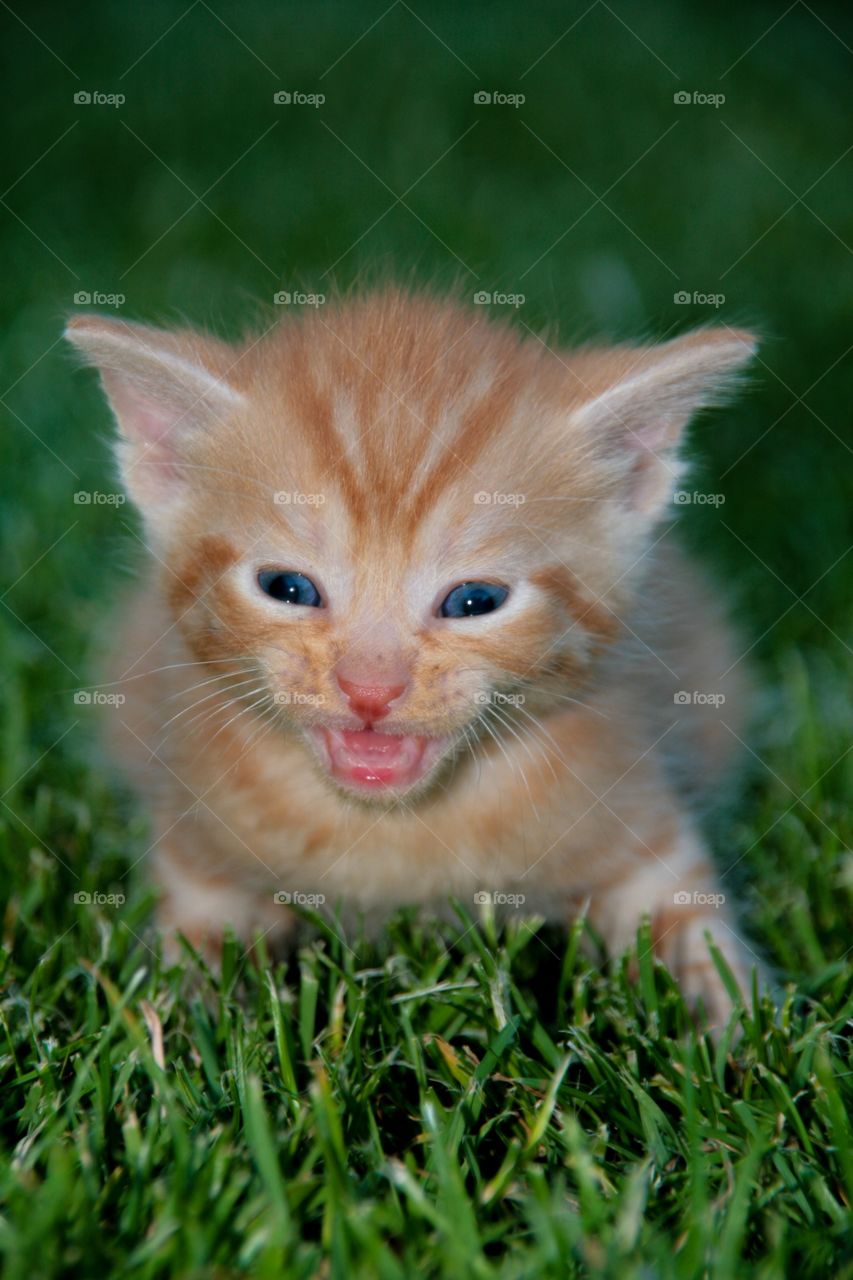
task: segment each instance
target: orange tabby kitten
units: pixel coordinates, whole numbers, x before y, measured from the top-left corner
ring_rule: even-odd
[[[565,922],[585,908],[615,955],[631,944],[646,912],[657,952],[717,1023],[731,1010],[704,938],[708,930],[743,988],[751,960],[723,900],[697,820],[724,778],[745,698],[727,625],[703,576],[661,531],[683,473],[678,444],[690,416],[725,391],[756,346],[749,333],[705,330],[656,346],[555,352],[459,304],[388,290],[280,322],[263,337],[234,346],[186,331],[166,332],[95,316],[74,317],[67,335],[101,377],[119,426],[118,457],[125,485],[144,517],[151,562],[115,643],[115,671],[128,701],[116,714],[115,744],[154,822],[152,870],[161,893],[160,924],[214,953],[226,925],[248,942],[261,931],[283,936],[295,921],[286,903],[324,903],[376,918],[400,904],[492,901]]]

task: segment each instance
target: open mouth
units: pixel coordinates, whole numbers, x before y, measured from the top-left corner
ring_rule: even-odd
[[[446,749],[447,738],[382,733],[370,728],[358,730],[342,730],[323,727],[311,730],[328,772],[339,782],[360,793],[407,790],[425,777]]]

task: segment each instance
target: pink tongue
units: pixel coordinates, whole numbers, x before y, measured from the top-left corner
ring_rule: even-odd
[[[380,759],[389,761],[404,751],[405,739],[398,735],[383,734],[372,730],[361,730],[359,731],[343,731],[341,735],[345,746],[353,755],[362,759]]]
[[[418,774],[426,746],[426,739],[408,735],[385,734],[369,729],[360,730],[328,731],[326,738],[333,773],[346,780],[370,786],[394,785],[413,780]]]

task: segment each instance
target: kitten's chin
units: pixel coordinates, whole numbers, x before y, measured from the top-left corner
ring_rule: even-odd
[[[424,783],[448,749],[451,739],[448,735],[437,737],[389,734],[369,729],[354,731],[314,726],[307,732],[330,778],[346,791],[367,800],[387,801],[411,791]]]

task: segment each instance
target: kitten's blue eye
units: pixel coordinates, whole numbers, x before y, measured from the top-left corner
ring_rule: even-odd
[[[493,611],[501,606],[507,598],[509,593],[507,588],[495,584],[482,582],[467,582],[459,585],[448,594],[441,606],[440,612],[442,617],[457,618],[479,616]]]
[[[258,582],[262,590],[273,599],[286,603],[305,606],[322,607],[322,601],[319,591],[311,580],[302,574],[293,571],[263,570],[258,573]]]

